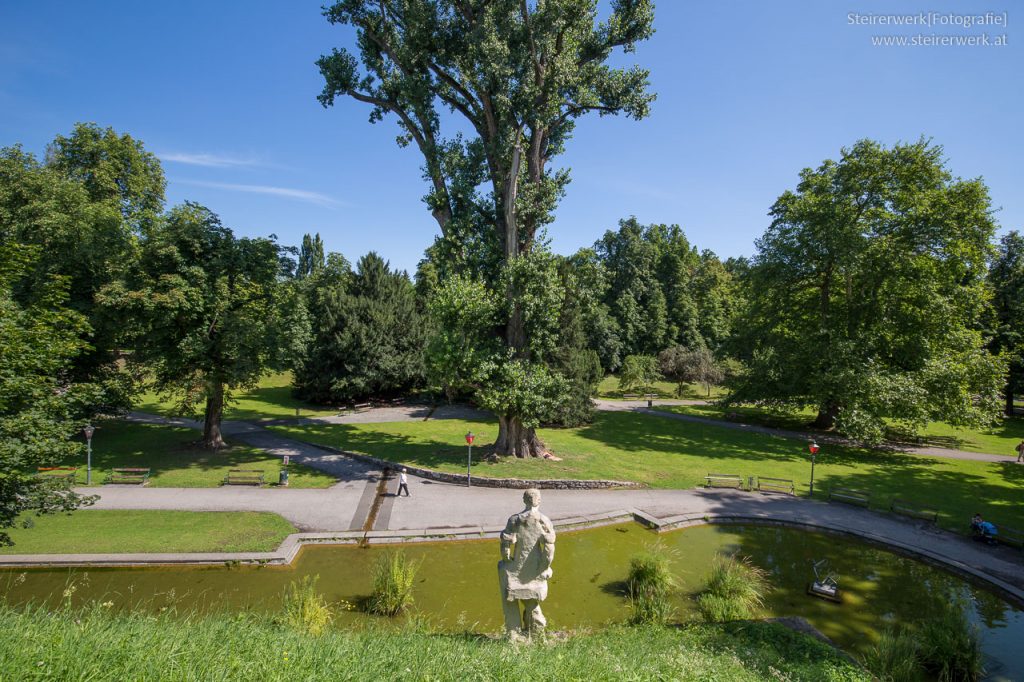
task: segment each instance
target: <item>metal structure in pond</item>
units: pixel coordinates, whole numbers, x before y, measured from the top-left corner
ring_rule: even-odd
[[[808,585],[807,592],[809,595],[837,603],[841,603],[842,599],[838,584],[838,576],[829,569],[827,558],[813,562],[814,581]]]

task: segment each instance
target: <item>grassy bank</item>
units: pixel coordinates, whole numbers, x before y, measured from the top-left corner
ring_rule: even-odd
[[[805,441],[763,435],[633,413],[599,412],[591,425],[573,429],[542,429],[540,435],[561,461],[504,458],[493,464],[474,459],[473,476],[540,478],[611,479],[642,482],[659,488],[690,488],[702,484],[709,472],[794,479],[799,494],[807,494],[810,468]],[[909,455],[838,446],[823,446],[817,458],[815,493],[822,494],[833,484],[871,491],[875,508],[887,509],[892,497],[940,508],[940,524],[963,532],[975,510],[998,523],[1024,528],[1024,512],[1019,503],[1024,467],[1010,462],[994,463]],[[388,460],[456,473],[465,472],[466,453],[463,436],[469,429],[478,434],[477,444],[492,443],[497,434],[496,421],[441,420],[376,424],[322,424],[273,428],[291,437],[373,455]]]
[[[590,634],[579,634],[547,644],[516,646],[478,635],[437,635],[419,631],[331,631],[316,638],[251,614],[200,619],[135,615],[117,616],[98,605],[83,612],[16,611],[0,606],[0,659],[4,661],[0,679],[121,680],[291,680],[334,679],[357,680],[392,679],[443,680],[611,680],[634,679],[713,680],[867,680],[871,678],[822,643],[773,624],[757,623],[686,627],[615,627]]]
[[[93,439],[92,478],[93,485],[103,485],[113,468],[151,468],[148,486],[155,487],[214,487],[222,484],[229,470],[237,468],[261,470],[268,484],[276,485],[282,459],[252,447],[230,442],[228,447],[216,452],[196,446],[197,431],[183,427],[136,423],[117,420],[106,420],[99,423]],[[297,464],[290,464],[290,488],[325,488],[337,482],[332,476]],[[76,485],[85,485],[86,475],[85,462],[83,458],[61,464],[78,467]]]
[[[275,549],[288,534],[296,532],[295,528],[280,515],[264,512],[193,512],[150,510],[92,510],[87,509],[70,514],[30,517],[34,525],[30,528],[15,527],[9,530],[14,546],[0,548],[0,555],[21,554],[166,552],[222,552],[267,551]]]

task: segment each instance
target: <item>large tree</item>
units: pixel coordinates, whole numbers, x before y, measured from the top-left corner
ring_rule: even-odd
[[[84,330],[88,344],[74,359],[70,372],[75,381],[103,384],[106,389],[101,400],[106,405],[126,406],[130,389],[126,374],[117,366],[132,322],[117,316],[96,301],[97,293],[109,283],[123,277],[136,265],[138,237],[158,217],[163,205],[164,179],[158,159],[137,140],[108,128],[79,123],[68,136],[58,135],[48,147],[43,163],[17,146],[0,150],[0,238],[41,248],[14,295],[23,299],[37,286],[55,276],[68,278],[68,306],[84,315],[89,324]]]
[[[25,280],[32,280],[40,257],[40,249],[3,240],[0,244],[0,404],[0,545],[11,544],[10,537],[3,529],[12,527],[23,512],[45,513],[70,510],[87,501],[63,486],[53,486],[36,476],[36,467],[56,465],[82,453],[82,444],[71,439],[82,426],[95,395],[88,385],[76,384],[70,379],[74,358],[86,348],[83,338],[88,326],[84,316],[68,307],[67,278],[54,276],[36,283],[30,297],[14,296]]]
[[[197,204],[187,203],[174,209],[150,228],[141,244],[140,266],[122,280],[104,288],[101,300],[142,322],[145,329],[135,342],[136,356],[151,372],[158,390],[178,397],[182,410],[189,411],[197,404],[205,404],[202,444],[214,449],[224,445],[220,427],[224,408],[233,390],[254,387],[263,373],[286,362],[281,353],[288,350],[285,331],[294,324],[293,308],[300,300],[280,285],[287,265],[282,266],[282,250],[273,239],[237,238],[210,210]]]
[[[994,291],[994,303],[995,322],[992,343],[994,351],[1005,353],[1008,361],[1008,371],[1004,392],[1006,416],[1014,415],[1014,399],[1024,388],[1024,237],[1017,231],[1011,231],[1002,238],[989,272],[989,280]]]
[[[943,159],[942,148],[925,141],[886,147],[865,139],[842,151],[841,159],[803,170],[796,190],[783,193],[771,209],[772,224],[760,241],[747,278],[749,299],[739,346],[745,348],[749,367],[731,399],[818,408],[817,425],[872,440],[882,437],[885,419],[895,419],[912,428],[934,418],[956,424],[983,424],[997,412],[1002,370],[1000,359],[987,353],[979,328],[990,298],[984,275],[994,227],[987,188],[982,181],[953,178]]]
[[[438,251],[464,260],[500,263],[505,270],[534,249],[538,231],[551,221],[554,209],[568,181],[568,171],[554,166],[580,117],[589,113],[622,114],[638,119],[647,115],[653,96],[648,93],[648,72],[640,68],[613,68],[606,63],[617,47],[629,51],[652,34],[653,9],[650,0],[614,0],[607,21],[598,22],[596,0],[340,0],[324,10],[330,23],[352,25],[357,31],[359,59],[345,50],[335,50],[317,62],[326,82],[319,101],[329,107],[340,97],[349,97],[372,106],[371,122],[394,114],[401,129],[400,144],[414,144],[422,156],[424,173],[430,188],[425,200],[442,233]],[[489,286],[503,286],[508,303],[498,330],[507,351],[507,367],[496,369],[493,382],[511,381],[493,390],[510,409],[498,408],[499,434],[494,449],[501,454],[536,457],[546,450],[521,410],[532,409],[536,402],[510,392],[551,385],[527,334],[524,308],[515,288],[516,277],[484,272]],[[462,133],[445,137],[441,129],[445,109],[461,121]]]
[[[373,251],[358,261],[356,270],[343,285],[336,284],[322,294],[322,302],[318,304],[314,334],[306,356],[296,369],[295,377],[296,395],[310,401],[327,404],[335,404],[380,397],[394,397],[422,382],[424,373],[423,364],[426,329],[423,313],[419,310],[413,285],[404,271],[392,271],[387,262]]]

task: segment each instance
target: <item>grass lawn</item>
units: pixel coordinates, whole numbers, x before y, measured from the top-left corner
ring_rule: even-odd
[[[22,554],[166,552],[222,552],[269,551],[277,548],[286,536],[297,531],[291,524],[279,515],[267,512],[199,512],[144,510],[96,510],[84,509],[71,514],[28,516],[34,524],[31,528],[16,527],[9,530],[14,546],[0,548],[1,555]]]
[[[710,398],[705,387],[699,384],[686,384],[681,398],[703,400],[708,399],[715,399],[725,394],[725,388],[712,385]],[[624,392],[619,389],[619,378],[613,375],[608,375],[600,383],[598,387],[598,397],[608,399],[623,399]],[[676,398],[681,397],[676,393],[677,385],[673,382],[659,381],[654,384],[652,392],[657,394],[661,398]],[[637,392],[630,392],[631,395]]]
[[[93,439],[92,482],[94,486],[103,484],[113,468],[131,467],[150,468],[151,472],[148,485],[155,487],[215,487],[223,482],[230,468],[262,469],[266,482],[276,485],[282,459],[246,445],[235,444],[216,453],[194,445],[199,432],[183,427],[135,423],[118,420],[106,420],[98,423]],[[289,466],[289,486],[299,488],[327,488],[336,482],[332,476],[291,462]],[[78,467],[76,477],[78,485],[85,485],[86,476],[85,455],[74,461],[61,462],[65,465]]]
[[[1024,417],[1003,418],[1000,424],[990,429],[978,430],[956,427],[940,422],[931,422],[917,438],[901,437],[894,433],[893,438],[902,442],[913,442],[921,445],[956,449],[1016,457],[1015,447],[1024,439]],[[718,419],[725,419],[725,413],[729,412],[741,415],[736,421],[798,431],[815,431],[808,426],[816,414],[814,410],[808,409],[793,413],[776,412],[764,408],[745,406],[724,408],[714,405],[674,405],[670,406],[658,406],[660,410]]]
[[[293,397],[291,393],[291,372],[284,372],[266,376],[261,379],[257,387],[251,390],[237,393],[225,410],[224,419],[251,420],[295,417],[297,407],[301,416],[331,415],[339,413],[337,408],[312,405]],[[174,400],[166,400],[157,394],[150,392],[140,396],[135,406],[139,411],[168,416],[197,416],[195,415],[181,415]],[[198,409],[202,410],[201,404]]]
[[[503,459],[497,463],[473,462],[474,476],[541,478],[611,479],[642,482],[658,488],[690,488],[701,484],[709,472],[794,479],[799,494],[807,494],[810,468],[805,442],[631,413],[599,412],[591,425],[573,429],[542,429],[541,436],[562,461]],[[1008,462],[992,463],[907,455],[836,446],[822,446],[816,469],[816,494],[823,495],[830,483],[872,491],[874,506],[886,510],[892,496],[940,508],[940,525],[963,531],[973,513],[979,511],[994,522],[1024,528],[1021,486],[1024,482],[1024,466]],[[495,421],[440,420],[378,424],[276,426],[274,430],[295,438],[361,452],[393,461],[457,473],[464,471],[466,454],[463,437],[468,429],[477,433],[479,444],[491,443],[498,433]]]
[[[4,660],[3,679],[104,680],[370,680],[655,680],[752,682],[766,680],[854,682],[872,677],[826,644],[773,623],[733,623],[721,625],[619,627],[552,638],[552,642],[514,647],[502,640],[477,634],[430,634],[424,627],[343,629],[331,627],[319,636],[311,636],[281,616],[274,618],[244,614],[201,617],[169,613],[157,617],[142,613],[118,614],[99,606],[49,613],[41,609],[17,610],[0,605],[0,660]]]

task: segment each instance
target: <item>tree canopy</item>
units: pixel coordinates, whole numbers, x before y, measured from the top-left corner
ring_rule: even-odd
[[[838,426],[844,431],[873,441],[882,437],[886,417],[916,426],[935,418],[955,424],[978,424],[991,420],[1003,370],[1001,360],[986,353],[980,327],[989,299],[984,275],[994,229],[987,187],[980,181],[954,178],[944,164],[941,147],[922,141],[887,148],[866,139],[843,151],[840,159],[802,172],[796,190],[783,193],[771,209],[772,224],[758,243],[747,281],[748,304],[737,346],[745,348],[749,369],[730,399],[819,409],[818,427]]]
[[[462,0],[339,0],[323,10],[330,23],[352,25],[357,31],[359,58],[344,50],[335,50],[317,62],[326,82],[319,101],[328,107],[344,96],[370,105],[373,123],[393,114],[400,123],[400,145],[414,144],[421,154],[430,188],[425,200],[442,233],[432,253],[442,277],[463,271],[498,289],[508,302],[498,326],[510,367],[495,367],[494,383],[521,376],[533,377],[515,384],[524,388],[545,384],[547,373],[528,338],[518,273],[533,266],[516,264],[533,251],[539,230],[549,224],[570,175],[553,165],[570,137],[578,118],[592,112],[644,118],[654,97],[648,91],[648,72],[640,67],[616,68],[607,63],[615,49],[629,51],[652,34],[653,9],[650,0],[614,0],[608,20],[599,23],[593,0],[547,0],[535,3],[507,0],[479,3]],[[541,407],[526,396],[507,396],[496,402],[500,426],[496,452],[521,456],[542,454],[545,449],[528,423],[536,422],[541,415],[522,411]],[[442,131],[445,110],[461,121],[463,132],[445,135]]]

